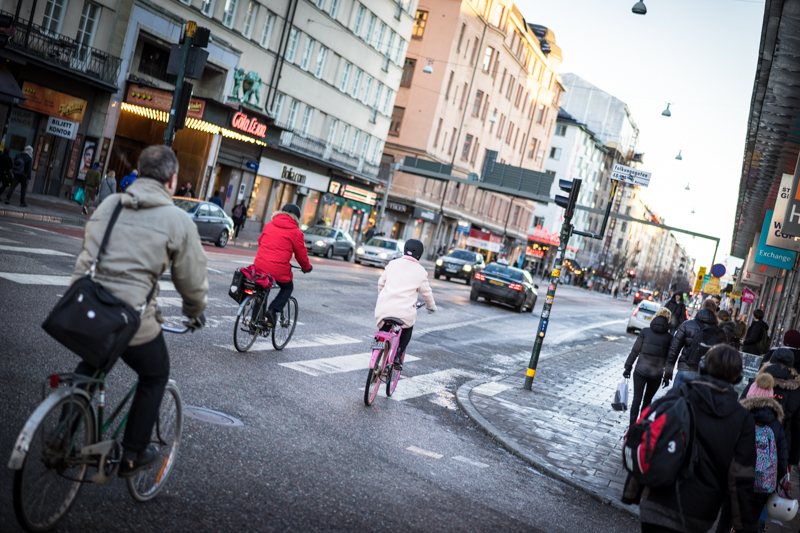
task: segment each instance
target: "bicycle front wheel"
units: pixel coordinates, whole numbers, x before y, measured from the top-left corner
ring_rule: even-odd
[[[94,443],[94,416],[85,398],[71,395],[62,399],[44,415],[36,428],[22,468],[14,472],[13,489],[13,501],[15,514],[20,525],[28,532],[40,532],[50,530],[66,514],[80,491],[89,465],[88,459],[80,455],[81,448]]]
[[[272,330],[272,341],[274,349],[280,351],[285,347],[291,339],[296,326],[296,322],[298,314],[298,305],[295,298],[290,297],[283,311],[280,315],[275,317],[276,323]]]
[[[376,360],[375,367],[369,370],[365,390],[364,401],[366,406],[370,406],[376,397],[381,384],[381,380],[387,360],[390,346],[387,344]]]
[[[248,300],[244,305],[242,311],[236,318],[234,326],[234,346],[240,352],[246,352],[255,342],[260,332],[259,328],[255,325],[256,307],[260,302],[259,298],[251,295]]]
[[[387,397],[391,397],[396,388],[401,372],[401,370],[394,369],[393,361],[388,361],[389,368],[387,373],[386,388],[386,393]],[[404,353],[401,359],[401,364],[404,357]]]
[[[159,493],[165,484],[176,462],[182,432],[183,414],[182,399],[178,388],[174,381],[170,380],[167,386],[162,400],[158,418],[153,429],[151,440],[158,448],[157,460],[152,468],[139,472],[136,476],[127,479],[127,486],[130,493],[135,500],[142,502],[152,499]]]

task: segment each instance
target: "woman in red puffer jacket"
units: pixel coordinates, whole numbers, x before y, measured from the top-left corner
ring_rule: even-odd
[[[307,273],[312,271],[304,241],[304,236],[299,227],[300,208],[293,204],[286,204],[281,211],[273,213],[272,221],[265,225],[258,240],[259,247],[254,262],[255,267],[259,270],[272,275],[280,289],[279,293],[269,305],[267,320],[270,327],[275,324],[274,317],[281,312],[291,296],[293,289],[293,277],[290,261],[295,256],[303,272]]]

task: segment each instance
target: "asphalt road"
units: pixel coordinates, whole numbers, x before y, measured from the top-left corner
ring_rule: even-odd
[[[534,314],[518,314],[504,306],[469,301],[469,289],[461,282],[431,281],[439,312],[432,315],[420,312],[408,354],[419,359],[406,363],[396,394],[388,400],[382,391],[371,408],[362,404],[369,345],[375,328],[373,312],[380,269],[348,264],[340,260],[312,259],[314,272],[295,277],[295,294],[300,306],[299,321],[292,343],[280,353],[265,341],[244,355],[234,351],[232,337],[236,304],[226,296],[233,268],[251,263],[255,251],[209,246],[209,326],[198,334],[168,337],[173,378],[178,382],[185,404],[221,411],[244,422],[240,427],[217,425],[186,417],[179,459],[165,490],[152,503],[135,504],[120,479],[103,486],[87,484],[57,531],[217,532],[224,531],[453,531],[638,532],[638,521],[538,472],[494,443],[457,408],[453,392],[459,385],[474,378],[499,374],[529,358],[546,287],[543,283]],[[62,293],[81,245],[81,231],[61,226],[23,225],[4,219],[0,221],[0,362],[0,455],[5,465],[17,434],[41,398],[41,380],[51,372],[71,370],[78,359],[46,335],[39,325]],[[630,303],[564,286],[558,291],[543,354],[564,357],[565,348],[602,335],[624,335]],[[20,531],[11,504],[12,471],[0,467],[0,532]],[[120,362],[109,379],[107,404],[114,404],[133,382],[135,375]],[[158,301],[170,324],[180,321],[180,294],[162,290]]]

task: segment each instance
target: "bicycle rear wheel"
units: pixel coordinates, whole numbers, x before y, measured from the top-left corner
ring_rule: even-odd
[[[69,395],[58,402],[44,415],[36,428],[22,468],[14,472],[13,489],[13,501],[15,514],[20,525],[28,532],[40,532],[50,530],[66,514],[80,491],[89,465],[87,459],[80,455],[81,448],[93,443],[95,434],[94,417],[90,407],[83,397]]]
[[[259,335],[260,331],[254,322],[255,318],[254,310],[256,310],[261,301],[259,297],[250,296],[248,301],[244,305],[241,312],[236,318],[234,326],[234,346],[240,352],[246,352],[255,342]]]
[[[282,313],[283,319],[279,316],[275,317],[276,322],[272,330],[272,339],[273,347],[279,351],[285,347],[291,339],[296,326],[296,322],[298,314],[298,306],[296,298],[290,297]]]
[[[390,350],[390,345],[387,344],[377,359],[375,364],[375,368],[369,370],[365,389],[364,401],[366,406],[370,406],[376,397],[381,384],[381,380],[388,357],[388,354]]]
[[[182,433],[183,415],[182,401],[179,389],[174,381],[170,379],[163,396],[158,417],[150,441],[158,446],[157,460],[151,468],[139,472],[136,476],[127,479],[127,487],[132,497],[136,500],[142,502],[152,499],[159,493],[165,484],[177,459],[178,451]]]

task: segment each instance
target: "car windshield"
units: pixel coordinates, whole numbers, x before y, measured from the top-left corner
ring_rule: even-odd
[[[199,202],[180,199],[173,199],[174,205],[182,209],[188,213],[191,214],[195,212],[201,203]]]
[[[645,311],[651,311],[653,312],[657,311],[660,306],[659,304],[655,302],[643,301],[639,306],[639,308]]]
[[[508,278],[519,281],[523,281],[524,277],[523,275],[523,271],[515,269],[504,267],[500,265],[493,263],[486,267],[483,272],[489,274],[495,274],[507,277]]]
[[[391,250],[398,250],[397,242],[393,241],[386,240],[374,238],[369,240],[366,244],[368,246],[378,247]]]
[[[331,237],[335,234],[335,230],[331,228],[323,227],[311,227],[304,232],[308,235],[313,235],[325,237]]]
[[[447,256],[455,259],[474,262],[477,261],[475,253],[461,250],[452,250]]]

